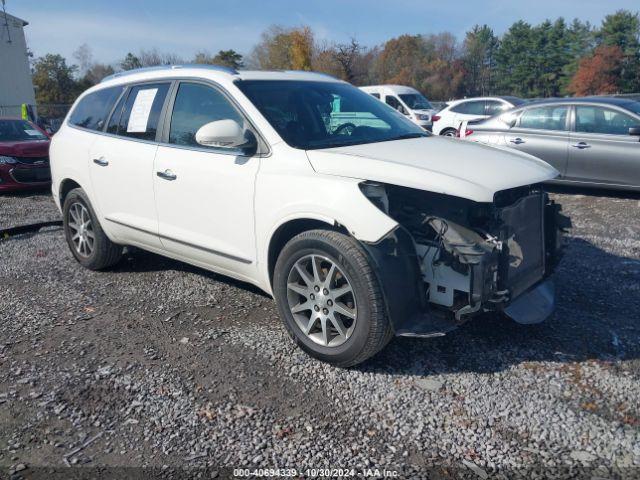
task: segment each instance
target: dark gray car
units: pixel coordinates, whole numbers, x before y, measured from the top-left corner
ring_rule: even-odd
[[[474,121],[463,124],[460,134],[465,139],[496,146],[505,146],[534,155],[555,167],[561,174],[553,183],[578,184],[593,187],[640,190],[640,102],[628,99],[608,97],[591,97],[570,99],[554,99],[527,104],[486,120]]]

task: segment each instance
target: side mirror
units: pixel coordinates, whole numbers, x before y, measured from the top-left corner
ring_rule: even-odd
[[[640,136],[640,126],[635,126],[637,127],[630,127],[629,130],[629,135],[634,136]]]
[[[198,144],[209,147],[215,147],[227,149],[242,149],[244,153],[249,153],[257,148],[257,142],[254,135],[250,130],[244,131],[240,125],[235,121],[231,119],[225,119],[208,123],[199,128],[195,135],[195,139]]]

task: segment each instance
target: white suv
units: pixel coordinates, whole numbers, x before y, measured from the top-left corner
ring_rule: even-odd
[[[502,97],[487,97],[469,98],[448,102],[447,106],[432,117],[433,123],[432,132],[437,135],[448,136],[452,137],[456,136],[462,122],[471,120],[482,119],[501,113],[507,110],[526,102],[518,97],[504,96]]]
[[[381,350],[393,335],[440,336],[477,313],[489,310],[504,311],[519,322],[540,322],[552,312],[554,301],[549,276],[557,256],[557,209],[538,184],[556,176],[556,170],[531,156],[431,136],[391,108],[349,84],[324,75],[304,72],[251,72],[212,67],[176,66],[119,73],[88,90],[77,101],[51,145],[52,193],[63,214],[66,240],[77,261],[89,269],[106,269],[120,260],[123,245],[132,245],[254,284],[275,297],[285,327],[300,347],[313,356],[343,367],[359,363]]]

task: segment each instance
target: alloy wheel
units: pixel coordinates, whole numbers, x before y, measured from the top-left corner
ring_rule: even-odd
[[[68,225],[70,229],[71,236],[71,240],[78,254],[84,257],[89,257],[93,251],[95,243],[95,234],[90,214],[85,206],[82,203],[76,202],[69,207],[68,218]]]
[[[357,308],[353,288],[348,278],[336,263],[328,258],[317,254],[309,254],[297,260],[290,270],[287,281],[287,295],[288,305],[296,323],[304,335],[317,344],[330,347],[336,347],[345,343],[354,331],[357,318]]]

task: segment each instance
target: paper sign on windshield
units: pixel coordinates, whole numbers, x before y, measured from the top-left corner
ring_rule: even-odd
[[[25,133],[31,136],[40,136],[43,134],[39,131],[34,129],[28,129],[24,130]]]
[[[158,89],[154,88],[152,89],[147,89],[138,91],[132,108],[127,127],[127,132],[146,132],[148,120],[156,93]]]

